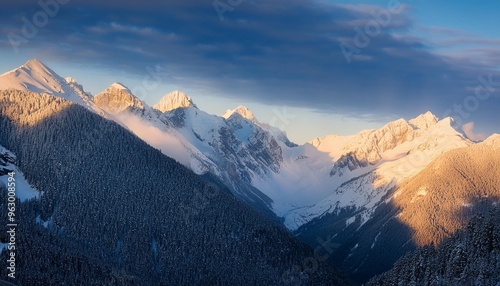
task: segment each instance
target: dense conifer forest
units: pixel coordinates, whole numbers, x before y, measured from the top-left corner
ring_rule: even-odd
[[[311,249],[301,243],[284,229],[240,202],[229,192],[207,182],[192,172],[148,145],[121,126],[68,101],[48,95],[16,91],[1,91],[0,96],[0,144],[16,154],[16,163],[30,183],[43,193],[42,198],[19,203],[19,270],[16,282],[22,285],[106,285],[346,285],[350,282],[334,268],[321,262],[309,267],[305,261],[314,255]],[[6,252],[1,252],[0,273],[5,276]]]
[[[500,278],[500,208],[496,208],[485,215],[479,215],[473,218],[465,229],[459,231],[449,239],[445,239],[439,246],[429,245],[418,249],[400,259],[395,265],[393,269],[372,279],[366,286],[386,285],[498,285]]]

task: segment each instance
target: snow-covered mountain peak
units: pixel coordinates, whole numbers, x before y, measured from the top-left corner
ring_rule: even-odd
[[[159,102],[154,105],[153,104],[153,108],[162,112],[167,112],[179,108],[183,108],[192,107],[197,108],[192,99],[183,92],[176,90],[167,94],[161,98]]]
[[[67,99],[82,105],[87,106],[90,104],[90,95],[84,92],[82,86],[77,83],[74,79],[67,80],[61,77],[37,59],[31,59],[21,66],[15,69],[0,75],[0,87],[3,89],[14,89],[24,91],[29,91],[39,93],[46,93]]]
[[[221,116],[224,117],[226,119],[230,118],[233,114],[238,114],[244,118],[249,120],[252,121],[257,121],[252,111],[246,107],[242,105],[240,105],[234,109],[225,111],[225,113]]]
[[[24,68],[24,69],[38,72],[42,72],[46,73],[55,74],[55,72],[54,72],[39,60],[35,58],[29,60],[19,68]]]
[[[112,84],[99,94],[95,95],[93,99],[95,104],[99,107],[110,112],[114,113],[118,113],[132,107],[133,108],[143,109],[146,107],[141,100],[134,96],[130,90],[127,87],[120,83],[116,82]]]
[[[3,74],[0,77],[3,88],[12,88],[20,90],[31,91],[36,92],[36,89],[40,89],[40,92],[46,92],[50,93],[54,91],[47,88],[53,87],[56,88],[57,81],[67,82],[37,59],[31,59],[19,67]],[[46,85],[42,87],[40,83],[36,83],[34,82],[42,78],[45,81]]]
[[[129,88],[122,84],[123,83],[116,82],[112,84],[107,88],[110,89],[116,89],[121,90],[130,94],[132,94],[132,93]]]
[[[380,132],[384,132],[390,130],[392,130],[396,128],[401,128],[402,126],[407,127],[408,127],[409,123],[405,119],[401,118],[390,122],[383,126],[380,130]]]
[[[430,127],[434,125],[439,121],[437,117],[432,113],[428,110],[427,112],[418,116],[417,117],[410,120],[409,121],[410,124],[415,127],[422,130],[428,129]]]
[[[47,89],[40,92],[54,93],[52,92],[62,92],[61,88],[58,85],[62,83],[70,83],[66,79],[62,79],[58,74],[37,59],[30,59],[24,64],[18,68],[11,71],[4,75],[13,74],[15,78],[17,78],[24,81],[28,79],[27,76],[31,77],[32,80],[43,80],[42,83],[45,81]],[[34,89],[39,86],[29,86],[30,82],[23,82],[29,90],[34,91],[34,90],[29,89],[30,87]],[[75,84],[76,80],[72,79]]]
[[[446,134],[455,134],[457,133],[464,137],[468,137],[467,136],[461,126],[456,122],[454,118],[450,117],[446,117],[438,121],[435,125],[428,129],[433,131],[433,133]]]

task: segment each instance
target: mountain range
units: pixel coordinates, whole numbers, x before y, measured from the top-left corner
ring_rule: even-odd
[[[75,105],[105,120],[113,121],[168,157],[172,158],[213,186],[224,189],[246,205],[285,227],[292,233],[315,249],[328,249],[328,259],[360,283],[391,268],[395,261],[409,251],[431,243],[438,244],[464,226],[475,213],[494,207],[498,202],[500,183],[497,171],[500,153],[498,135],[493,135],[483,142],[472,142],[452,117],[439,119],[429,111],[409,120],[401,119],[390,122],[378,129],[366,130],[350,136],[331,135],[314,139],[301,146],[291,142],[282,130],[259,121],[247,107],[240,106],[217,115],[209,114],[199,109],[191,97],[180,91],[169,92],[152,106],[139,99],[122,83],[114,83],[94,96],[84,91],[83,87],[71,78],[64,79],[35,58],[15,70],[0,75],[0,89],[22,91],[26,93],[43,93],[62,101],[55,103],[53,98],[46,104],[34,102],[27,115],[17,118],[26,125],[46,120],[63,106],[68,109]],[[85,140],[100,142],[103,138],[88,135]],[[12,91],[4,95],[8,100],[15,96]]]
[[[0,277],[20,285],[287,285],[293,284],[320,285],[350,285],[350,280],[326,262],[317,262],[312,269],[303,262],[314,255],[313,251],[285,229],[240,201],[228,189],[204,179],[147,144],[122,126],[66,99],[47,94],[14,90],[0,91],[0,161],[2,173],[0,186],[1,216],[8,219],[6,176],[14,171],[17,199],[15,212],[16,230],[16,263],[15,280],[7,277],[11,250],[9,240],[1,239]]]

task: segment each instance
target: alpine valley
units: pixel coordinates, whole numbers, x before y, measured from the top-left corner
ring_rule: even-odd
[[[19,252],[33,260],[19,267],[19,284],[44,285],[64,283],[64,269],[75,272],[77,284],[154,285],[337,285],[362,284],[390,269],[408,252],[423,253],[421,247],[456,242],[473,216],[488,215],[500,200],[500,135],[494,135],[483,141],[472,141],[452,117],[440,118],[428,111],[409,120],[401,119],[390,122],[378,129],[366,130],[350,136],[331,135],[300,145],[291,142],[282,130],[260,121],[245,105],[214,115],[200,110],[192,98],[180,91],[172,91],[151,107],[122,83],[114,83],[96,95],[89,94],[73,78],[62,78],[38,60],[32,59],[20,67],[0,76],[0,168],[0,188],[6,188],[8,172],[16,172],[19,215],[23,223],[19,230]],[[397,271],[403,271],[405,260],[400,260],[396,269],[371,281],[373,285],[384,285],[384,279],[397,284]],[[460,284],[465,268],[459,273],[441,277],[438,285]],[[46,256],[58,256],[51,267],[42,262]],[[2,252],[1,271],[6,271],[6,252]],[[2,193],[4,203],[7,192]]]

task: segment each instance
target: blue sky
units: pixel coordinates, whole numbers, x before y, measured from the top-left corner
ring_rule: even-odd
[[[20,0],[1,4],[0,20],[0,72],[5,72],[20,65],[30,58],[39,58],[62,76],[72,76],[94,95],[115,81],[122,82],[150,105],[173,89],[185,90],[203,110],[217,115],[242,103],[253,110],[258,119],[284,129],[292,140],[301,143],[326,134],[352,134],[364,129],[378,127],[388,121],[403,117],[408,119],[430,110],[439,117],[451,115],[470,132],[474,121],[474,132],[485,136],[494,132],[500,133],[498,109],[500,105],[500,32],[497,25],[500,1],[481,1],[480,5],[472,1],[339,1],[293,0],[287,1],[265,0],[217,0],[151,1],[41,0],[53,4],[47,12],[35,1]],[[26,30],[26,21],[35,26],[36,32]]]

